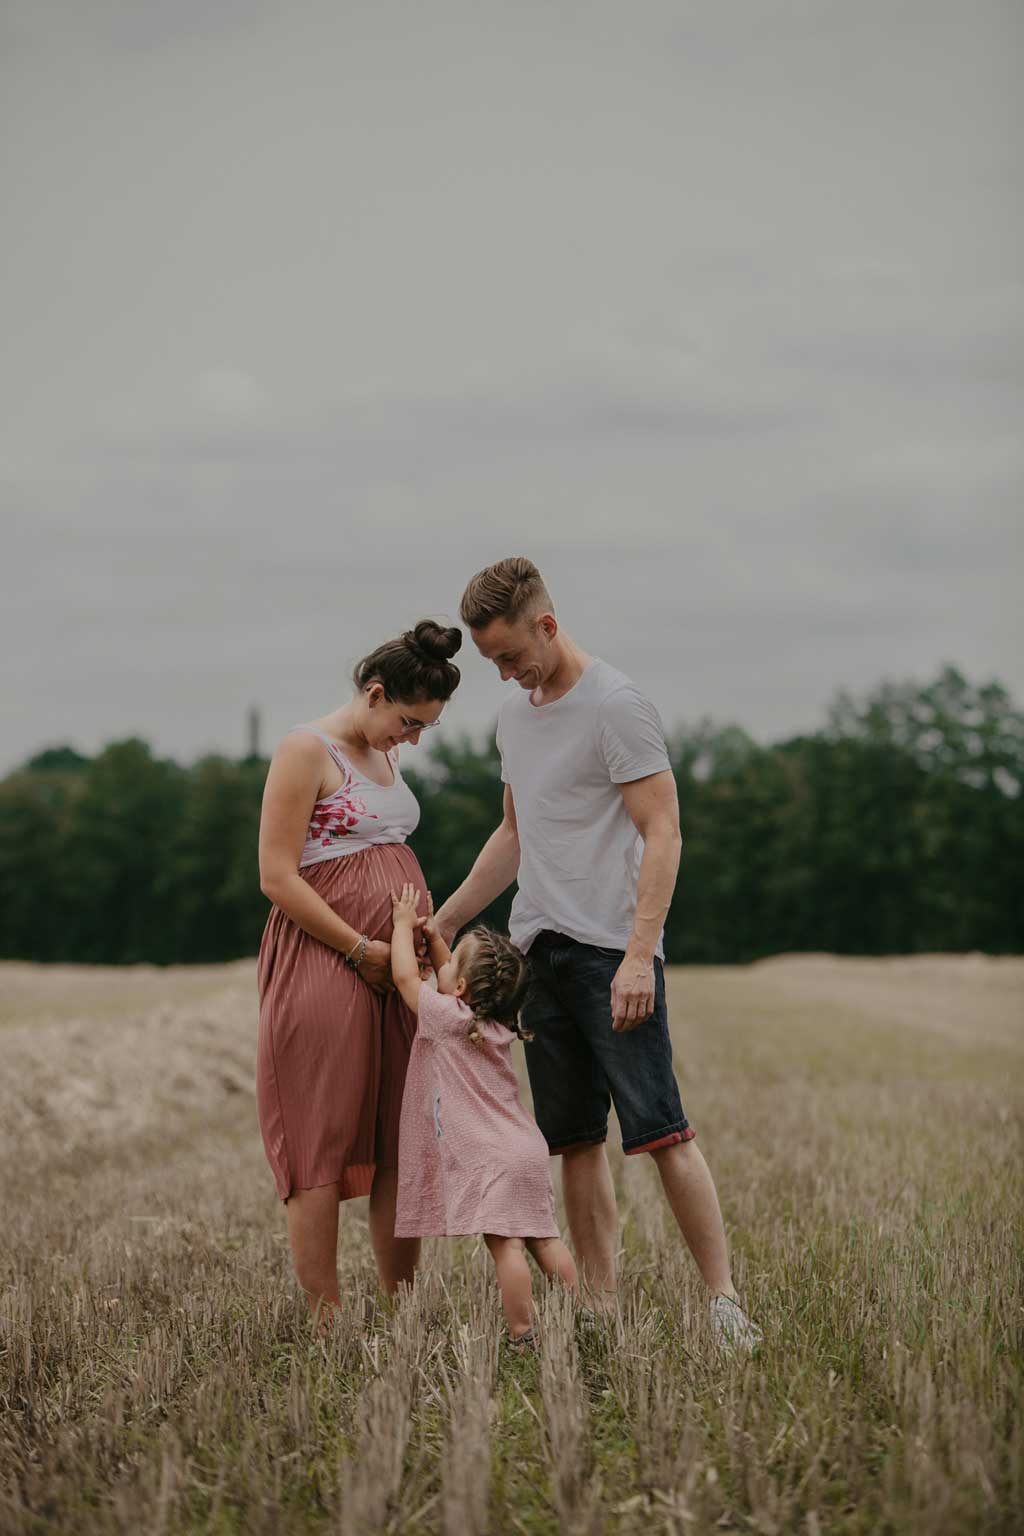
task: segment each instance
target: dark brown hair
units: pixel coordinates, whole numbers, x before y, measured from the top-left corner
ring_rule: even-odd
[[[511,941],[483,926],[476,926],[466,936],[470,944],[468,955],[460,970],[467,983],[467,1002],[473,1011],[473,1022],[469,1037],[478,1043],[483,1041],[477,1025],[486,1020],[493,1020],[511,1029],[523,1040],[533,1039],[532,1034],[520,1027],[519,1016],[529,985],[529,969],[526,957]]]
[[[478,572],[467,585],[460,606],[460,616],[465,624],[474,629],[484,628],[495,619],[502,618],[512,623],[525,614],[532,617],[534,613],[546,610],[553,611],[550,595],[535,564],[525,557],[512,557],[496,563]]]
[[[462,632],[457,627],[443,628],[433,620],[422,620],[398,638],[384,643],[360,661],[353,672],[353,682],[360,691],[372,681],[380,681],[389,700],[411,703],[420,700],[447,701],[460,683],[460,669],[449,660],[461,648]]]

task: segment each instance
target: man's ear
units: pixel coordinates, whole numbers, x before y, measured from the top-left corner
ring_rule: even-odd
[[[550,642],[558,634],[558,623],[553,613],[544,613],[539,616],[535,622],[535,627]]]

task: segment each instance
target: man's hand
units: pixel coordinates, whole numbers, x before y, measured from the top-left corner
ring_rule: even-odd
[[[629,1031],[652,1015],[655,1002],[655,976],[653,960],[641,955],[629,953],[628,949],[612,982],[611,995],[612,1027],[617,1032]]]
[[[435,916],[434,916],[431,901],[431,917],[427,920],[432,922],[436,931],[443,941],[450,949],[459,926],[447,915],[445,904]]]

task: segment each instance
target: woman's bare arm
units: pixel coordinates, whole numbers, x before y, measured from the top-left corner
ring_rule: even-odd
[[[260,882],[263,893],[306,933],[341,952],[349,955],[359,941],[361,932],[338,915],[299,874],[299,862],[306,839],[310,817],[321,786],[322,748],[313,736],[297,732],[284,738],[274,754],[264,790],[259,839]],[[389,985],[390,962],[389,945],[377,941],[368,945],[358,973],[378,991]]]

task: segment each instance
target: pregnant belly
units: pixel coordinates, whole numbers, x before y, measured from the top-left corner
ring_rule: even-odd
[[[426,881],[416,856],[404,843],[379,845],[311,866],[302,872],[302,876],[339,916],[372,939],[390,943],[392,935],[392,892],[400,894],[403,883],[413,882],[421,894],[418,910],[426,912]]]

